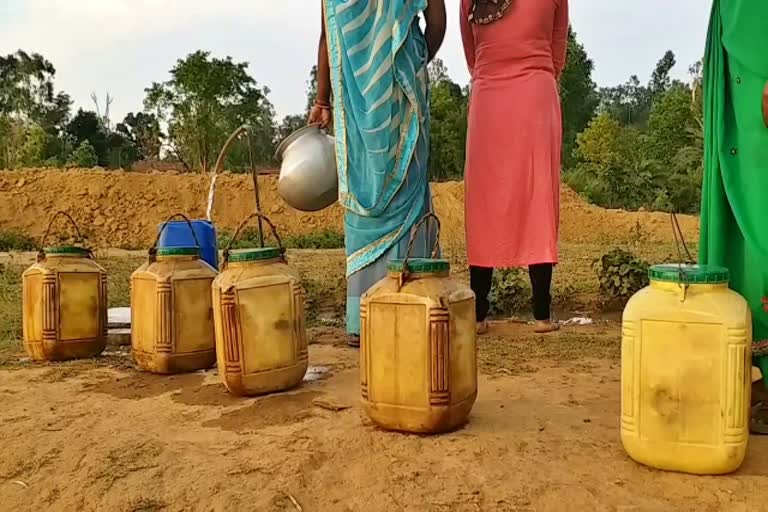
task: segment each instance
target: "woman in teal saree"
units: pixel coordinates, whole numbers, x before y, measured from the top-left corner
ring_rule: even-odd
[[[415,225],[432,208],[427,172],[429,144],[429,113],[427,65],[441,46],[446,29],[445,0],[322,0],[323,19],[318,58],[318,85],[317,98],[309,117],[309,123],[334,128],[339,186],[339,201],[345,211],[345,241],[347,257],[347,331],[351,346],[359,345],[360,323],[360,296],[385,275],[387,263],[390,259],[402,258]],[[413,247],[425,249],[435,233],[419,233],[422,240]],[[420,25],[422,15],[425,21],[424,31]]]
[[[724,266],[730,269],[732,288],[745,297],[751,307],[753,319],[753,362],[761,370],[764,382],[753,388],[754,401],[752,431],[768,435],[768,402],[765,391],[768,377],[768,252],[768,117],[768,0],[714,0],[704,66],[705,162],[701,224],[700,259],[702,263]]]

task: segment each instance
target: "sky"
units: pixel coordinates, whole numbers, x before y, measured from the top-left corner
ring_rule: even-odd
[[[121,121],[126,113],[141,110],[145,90],[152,82],[167,80],[169,71],[178,59],[199,49],[207,50],[217,57],[231,56],[236,60],[250,62],[250,73],[259,83],[271,89],[270,97],[279,117],[302,112],[305,107],[307,74],[316,60],[318,34],[320,23],[320,0],[0,0],[0,55],[21,49],[42,54],[57,67],[56,88],[68,92],[77,106],[93,110],[92,93],[103,99],[108,92],[114,99],[111,115],[113,122]],[[678,64],[673,73],[675,78],[686,79],[688,66],[702,58],[711,0],[570,0],[571,23],[595,65],[594,78],[600,87],[623,83],[634,73],[646,82],[656,63],[668,48],[676,53]],[[462,84],[468,81],[458,27],[458,0],[445,0],[449,14],[448,35],[440,55],[454,80]]]

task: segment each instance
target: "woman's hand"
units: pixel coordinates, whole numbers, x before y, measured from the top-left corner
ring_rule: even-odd
[[[309,112],[308,125],[316,124],[325,129],[330,126],[332,118],[332,114],[330,105],[315,103]]]

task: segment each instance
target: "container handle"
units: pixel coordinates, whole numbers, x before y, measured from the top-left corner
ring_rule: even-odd
[[[198,254],[200,253],[200,244],[191,222],[188,217],[180,213],[176,213],[168,218],[162,225],[154,242],[148,251],[148,258],[150,262],[156,261],[157,247],[164,231],[174,219],[179,218],[183,220],[188,226],[193,237]]]
[[[223,262],[225,265],[228,261],[231,249],[233,245],[237,240],[242,230],[249,222],[255,218],[258,218],[260,222],[263,221],[268,225],[278,245],[281,255],[284,256],[286,250],[279,235],[275,226],[267,216],[259,211],[255,211],[244,220],[240,224],[237,228],[231,239],[223,251]],[[264,246],[263,236],[260,242],[262,249]]]
[[[45,247],[52,228],[58,217],[65,217],[74,228],[76,235],[76,243],[79,243],[84,246],[85,244],[85,240],[81,233],[79,227],[70,214],[64,211],[57,211],[50,220],[41,242],[37,257],[38,262],[46,258],[45,251]],[[87,251],[89,259],[93,259],[93,253],[91,249],[87,247],[83,247]]]
[[[433,259],[437,257],[439,250],[439,244],[441,228],[441,224],[438,216],[433,212],[429,212],[420,219],[413,228],[406,251],[405,257],[403,261],[403,267],[399,277],[399,282],[398,289],[401,288],[406,281],[410,273],[408,263],[411,256],[412,250],[417,238],[419,229],[423,226],[427,226],[425,233],[425,243],[428,248],[428,243],[429,233],[427,224],[430,220],[433,221],[436,227],[435,240],[432,249],[431,256]]]
[[[685,302],[687,297],[687,292],[690,285],[688,275],[683,268],[683,255],[681,250],[681,246],[685,253],[686,257],[685,263],[690,264],[695,264],[695,260],[691,254],[685,241],[683,232],[676,214],[673,210],[670,214],[672,226],[672,230],[678,255],[678,272],[679,282],[678,284],[682,291],[681,302]]]

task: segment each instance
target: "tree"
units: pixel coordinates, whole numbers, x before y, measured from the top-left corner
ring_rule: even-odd
[[[75,150],[70,156],[68,163],[69,167],[91,168],[97,165],[98,159],[95,148],[85,139]]]
[[[30,54],[21,50],[5,57],[0,57],[0,113],[7,114],[17,114],[27,118],[34,119],[39,116],[41,107],[52,102],[54,98],[53,78],[56,72],[52,64],[40,55],[35,53]]]
[[[209,52],[198,51],[177,62],[170,72],[170,81],[154,84],[146,90],[145,108],[149,112],[154,112],[159,120],[166,122],[168,127],[168,140],[173,151],[183,161],[204,172],[210,171],[220,149],[230,134],[240,125],[249,124],[253,138],[254,156],[258,164],[271,161],[275,135],[274,110],[268,99],[269,88],[260,88],[247,71],[248,63],[235,63],[230,56],[224,59],[212,58]],[[231,158],[243,159],[247,151],[234,152]]]
[[[588,56],[585,49],[577,40],[576,33],[569,29],[567,62],[560,79],[560,90],[563,120],[563,157],[564,167],[570,167],[573,163],[573,152],[577,134],[583,131],[595,114],[599,101],[596,85],[592,78],[594,63]]]
[[[574,169],[565,175],[566,182],[590,201],[605,207],[634,209],[649,203],[655,189],[653,184],[657,174],[655,162],[644,157],[636,149],[642,139],[642,134],[635,128],[623,126],[607,112],[599,115],[591,121],[587,129],[577,137],[576,156],[579,162]]]
[[[429,65],[429,74],[431,78],[430,110],[431,114],[430,141],[429,178],[434,181],[442,181],[452,179],[461,179],[464,171],[467,124],[468,91],[464,91],[459,85],[450,80],[444,63],[440,59],[436,59]]]
[[[605,88],[600,91],[601,101],[601,110],[610,112],[613,117],[625,125],[645,129],[653,103],[663,96],[672,85],[679,85],[680,83],[671,80],[670,73],[676,62],[674,52],[667,51],[663,57],[658,61],[648,84],[643,86],[636,75],[631,76],[628,82],[620,86]]]
[[[307,82],[307,101],[305,113],[305,118],[308,118],[310,111],[316,100],[317,95],[318,75],[318,68],[315,64],[311,69],[309,78]]]
[[[290,116],[285,116],[279,125],[277,132],[278,132],[276,144],[278,144],[295,131],[307,125],[307,117],[300,115],[288,115]]]
[[[647,135],[643,145],[642,150],[647,157],[658,161],[660,165],[670,168],[673,160],[681,149],[688,146],[693,142],[691,131],[695,126],[695,120],[692,109],[692,97],[690,88],[686,86],[676,85],[663,94],[653,106],[649,117]]]
[[[48,135],[44,129],[37,123],[31,123],[27,125],[24,140],[20,150],[19,160],[21,165],[25,167],[38,167],[43,165],[45,161],[45,154],[48,141]]]
[[[96,154],[98,164],[105,167],[109,165],[109,160],[110,146],[108,140],[108,135],[102,123],[102,118],[96,112],[79,109],[77,113],[67,126],[66,131],[70,138],[74,147],[79,148],[87,141]]]
[[[155,160],[160,158],[163,136],[158,119],[154,114],[140,112],[127,114],[123,121],[116,126],[116,132],[123,136],[135,149],[136,157],[141,160]]]
[[[674,85],[654,107],[649,122],[648,147],[645,151],[657,153],[657,158],[662,159],[669,173],[667,187],[667,203],[656,205],[662,209],[673,209],[680,212],[695,213],[699,211],[701,198],[701,186],[703,175],[703,154],[704,150],[703,123],[703,105],[700,68],[695,65],[690,68],[693,79],[693,89],[686,86]]]
[[[430,63],[428,67],[428,74],[430,83],[435,84],[442,82],[450,81],[450,76],[449,78],[447,67],[441,59],[437,58]]]
[[[658,62],[652,74],[648,89],[650,94],[650,98],[652,102],[660,97],[669,89],[672,84],[670,77],[670,73],[676,64],[676,57],[672,51],[667,51],[663,57]]]
[[[55,94],[53,81],[56,71],[53,65],[39,54],[30,54],[20,51],[0,58],[0,153],[2,157],[0,165],[7,167],[13,167],[17,165],[38,165],[43,161],[62,159],[65,155],[67,147],[63,134],[63,128],[67,123],[71,106],[71,99],[64,93]]]

